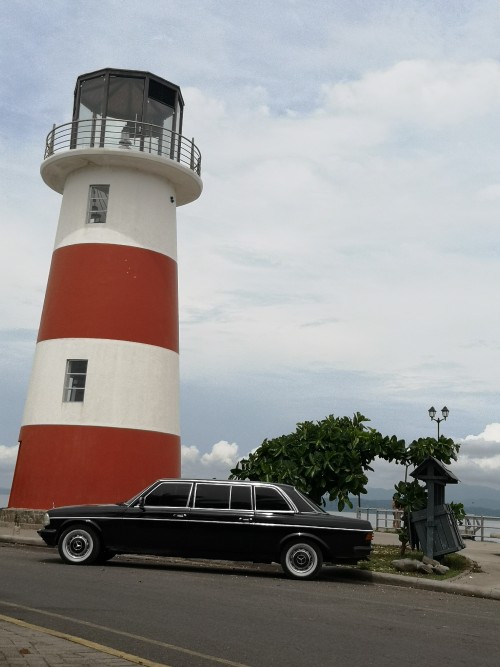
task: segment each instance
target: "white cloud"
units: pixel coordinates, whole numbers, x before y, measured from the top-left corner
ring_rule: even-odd
[[[235,465],[237,459],[238,447],[235,443],[229,443],[226,441],[221,441],[213,445],[211,452],[204,454],[201,458],[202,465],[209,467],[212,466],[230,466]]]
[[[482,433],[475,435],[469,435],[464,438],[463,441],[469,443],[475,443],[480,445],[486,443],[492,442],[496,443],[500,443],[500,423],[493,423],[487,425]]]
[[[182,445],[181,451],[182,465],[182,473],[183,477],[189,477],[216,478],[227,479],[230,473],[230,469],[234,467],[238,460],[238,445],[235,443],[230,443],[224,440],[221,440],[213,445],[210,452],[202,454],[196,446],[188,446]]]
[[[16,460],[17,456],[18,446],[10,446],[0,445],[0,467],[4,467],[13,470]]]
[[[180,228],[181,253],[180,274],[183,371],[188,379],[202,372],[217,378],[267,367],[286,374],[291,367],[325,366],[387,375],[400,391],[428,388],[435,383],[500,388],[487,369],[500,361],[500,315],[487,304],[494,302],[500,268],[495,255],[490,257],[497,235],[495,209],[482,194],[497,183],[497,173],[484,171],[484,160],[495,160],[485,130],[497,137],[500,127],[500,66],[490,61],[463,64],[420,60],[405,62],[367,74],[354,81],[328,84],[324,107],[293,117],[259,115],[259,93],[243,113],[238,107],[214,105],[198,91],[194,111],[199,118],[207,107],[209,123],[200,122],[207,174],[205,191],[192,217],[187,207]],[[477,342],[480,333],[491,360],[483,365]],[[310,326],[311,322],[326,322],[328,326]]]
[[[370,72],[358,81],[332,84],[324,87],[326,108],[334,113],[354,114],[354,118],[361,116],[393,122],[397,124],[446,128],[473,118],[481,117],[497,110],[500,104],[500,64],[492,60],[464,64],[455,62],[420,60],[407,60],[396,64],[386,70]]]
[[[12,482],[16,460],[17,459],[18,445],[10,446],[0,445],[0,489],[10,489]],[[0,508],[3,504],[1,498],[0,500]]]
[[[476,435],[469,435],[462,439],[456,441],[461,443],[459,459],[454,468],[461,481],[470,484],[475,484],[500,489],[500,423],[491,423],[486,426],[482,432]]]

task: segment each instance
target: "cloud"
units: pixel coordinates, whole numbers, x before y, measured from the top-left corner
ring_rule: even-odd
[[[454,470],[461,481],[470,484],[475,484],[500,489],[500,423],[494,422],[486,426],[482,432],[476,435],[469,435],[462,439],[457,439],[461,446],[458,462],[454,466]]]
[[[0,445],[0,494],[2,489],[10,489],[12,482],[16,460],[17,459],[18,445],[10,446]]]
[[[182,473],[183,477],[189,477],[216,478],[227,479],[230,473],[230,469],[234,467],[238,460],[238,445],[235,443],[230,443],[224,440],[221,440],[213,445],[210,452],[202,454],[196,446],[188,446],[182,445],[181,449],[182,465]]]
[[[500,362],[500,315],[487,304],[495,303],[495,286],[500,277],[495,200],[483,194],[498,191],[498,173],[483,166],[496,161],[490,138],[499,136],[500,66],[489,59],[467,63],[419,59],[405,61],[346,80],[327,83],[314,107],[291,116],[258,112],[264,99],[256,89],[244,112],[228,98],[214,106],[206,92],[192,91],[204,155],[206,186],[197,211],[178,212],[186,219],[179,227],[180,249],[181,338],[184,380],[194,381],[201,373],[219,385],[235,374],[250,383],[260,369],[266,392],[266,372],[281,375],[289,403],[294,392],[293,374],[308,376],[318,367],[329,371],[313,389],[314,396],[331,396],[330,412],[338,412],[345,371],[378,379],[376,396],[363,386],[357,400],[352,392],[347,413],[359,408],[361,402],[385,404],[387,415],[402,402],[426,409],[429,392],[444,393],[463,434],[490,417],[500,385],[489,369]],[[414,419],[400,437],[420,437]],[[202,116],[205,105],[212,116],[205,122]],[[282,394],[270,398],[278,406]]]
[[[491,60],[463,64],[456,62],[421,60],[407,60],[380,71],[370,72],[357,81],[333,84],[324,87],[326,111],[351,115],[357,118],[364,116],[407,126],[423,126],[435,128],[449,127],[473,118],[481,117],[495,111],[500,106],[500,64]]]

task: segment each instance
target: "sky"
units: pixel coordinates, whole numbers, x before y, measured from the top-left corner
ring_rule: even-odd
[[[0,488],[9,488],[61,200],[39,177],[45,139],[52,126],[70,121],[76,76],[105,67],[147,70],[181,86],[185,102],[183,135],[194,138],[202,153],[203,192],[199,200],[178,209],[178,239],[181,365],[181,427],[184,475],[226,477],[231,466],[266,439],[293,431],[299,422],[362,412],[380,432],[407,440],[437,435],[427,408],[450,408],[440,432],[462,443],[460,459],[451,469],[465,483],[500,488],[500,311],[496,289],[500,281],[500,6],[495,0],[149,0],[144,12],[131,0],[4,1],[0,31],[0,160],[2,197],[0,267]],[[390,488],[401,478],[400,471],[380,462],[369,478],[370,486]]]

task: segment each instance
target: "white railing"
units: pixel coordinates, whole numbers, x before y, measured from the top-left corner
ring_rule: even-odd
[[[500,539],[500,516],[466,515],[463,521],[459,523],[460,534],[467,539],[478,539],[481,541],[488,539]],[[374,508],[358,508],[356,511],[356,516],[370,521],[375,530],[384,531],[396,530],[401,527],[401,520],[402,512],[397,510]]]
[[[463,537],[473,539],[479,538],[481,542],[489,538],[500,539],[500,517],[479,515],[466,515],[465,519],[459,525],[460,531]]]
[[[137,151],[158,155],[167,159],[176,161],[201,175],[201,153],[193,141],[175,132],[156,125],[134,121],[129,121],[106,118],[93,118],[85,120],[80,120],[58,126],[54,126],[47,136],[44,158],[50,158],[55,152],[81,148],[110,148]]]

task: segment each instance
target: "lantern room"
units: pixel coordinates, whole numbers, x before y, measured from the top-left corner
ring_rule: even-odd
[[[179,87],[157,76],[147,72],[106,68],[79,76],[76,84],[74,98],[73,121],[96,119],[106,119],[139,124],[150,124],[171,132],[182,134],[182,118],[184,102]]]

